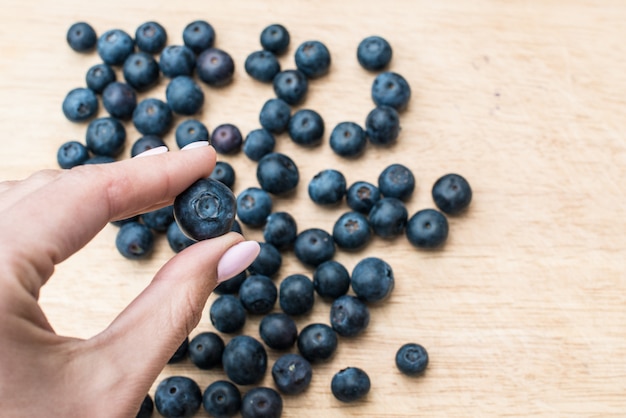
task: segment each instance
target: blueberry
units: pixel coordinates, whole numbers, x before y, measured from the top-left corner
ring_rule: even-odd
[[[264,377],[267,367],[267,354],[265,349],[261,343],[254,338],[246,335],[237,335],[231,339],[225,347],[222,359],[223,368],[230,380],[239,385],[252,385],[260,382]]]
[[[140,215],[134,215],[127,218],[111,221],[110,223],[114,225],[115,226],[120,227],[125,224],[127,223],[134,222],[139,222],[140,220]]]
[[[275,75],[273,82],[273,88],[277,97],[283,100],[290,105],[296,105],[302,102],[306,96],[308,88],[308,81],[305,75],[300,70],[284,70]]]
[[[213,326],[219,331],[225,333],[234,333],[240,331],[245,324],[246,318],[246,311],[238,298],[229,294],[218,296],[211,305],[209,312],[210,320]]]
[[[247,278],[247,271],[245,270],[228,280],[219,284],[214,290],[214,293],[219,295],[230,294],[237,294],[242,284]]]
[[[235,385],[228,381],[224,380],[217,380],[210,384],[205,390],[203,396],[203,406],[206,412],[208,412],[210,416],[217,417],[229,417],[234,416],[240,411],[242,398],[239,389]]]
[[[258,161],[267,154],[273,152],[276,142],[274,137],[271,132],[266,129],[256,129],[249,132],[243,143],[243,153],[249,158],[254,161]]]
[[[197,73],[199,78],[208,85],[217,87],[226,85],[230,83],[233,77],[235,67],[232,57],[226,52],[220,49],[214,48],[208,48],[201,53],[197,59]]]
[[[337,347],[338,341],[336,332],[328,325],[321,323],[313,323],[304,327],[298,336],[297,345],[299,351],[302,356],[312,363],[317,363],[325,361],[331,358],[335,352]]]
[[[346,179],[342,173],[333,169],[327,169],[317,173],[308,184],[308,193],[312,201],[318,204],[325,205],[337,204],[342,200],[346,192]]]
[[[182,45],[168,45],[160,53],[159,65],[160,69],[164,76],[171,78],[182,75],[191,76],[196,65],[196,57],[193,51],[189,47]]]
[[[298,336],[297,327],[295,321],[288,315],[284,313],[271,313],[264,316],[259,325],[259,335],[268,347],[277,350],[285,350],[294,346]]]
[[[111,163],[116,161],[116,159],[112,157],[103,155],[95,155],[85,161],[84,165],[96,164],[100,164]]]
[[[259,274],[271,277],[275,276],[282,264],[282,257],[279,251],[276,247],[269,243],[260,242],[260,250],[259,254],[253,262],[248,266],[248,271],[252,274]]]
[[[250,187],[239,193],[237,197],[237,215],[240,221],[247,225],[255,227],[263,226],[272,209],[272,199],[268,192],[262,189],[255,187]]]
[[[129,259],[140,259],[148,257],[152,253],[154,246],[154,236],[151,230],[146,226],[138,222],[130,222],[121,226],[116,235],[116,247],[123,256]]]
[[[339,247],[346,250],[357,250],[362,248],[371,240],[371,229],[367,217],[359,212],[346,212],[340,216],[334,225],[332,234],[336,244]]]
[[[358,124],[351,122],[342,122],[335,126],[335,127],[331,133],[329,140],[330,148],[338,155],[345,157],[355,157],[362,154],[367,144],[367,138],[364,130]]]
[[[190,23],[184,28],[182,36],[183,38],[184,44],[197,54],[213,46],[215,39],[215,32],[213,27],[207,22],[203,20],[197,20]]]
[[[171,376],[161,381],[157,387],[155,393],[155,403],[157,411],[165,418],[190,418],[198,411],[202,403],[202,393],[197,383],[193,380],[184,376]]]
[[[396,366],[404,374],[411,376],[419,375],[423,373],[427,367],[429,360],[428,353],[424,347],[415,343],[406,343],[398,349],[395,359]]]
[[[299,145],[308,146],[315,146],[320,144],[324,133],[324,122],[321,116],[313,110],[309,109],[301,109],[294,113],[291,117],[288,124],[288,132],[291,139]]]
[[[202,332],[193,337],[189,343],[188,354],[191,362],[197,367],[204,370],[209,370],[221,364],[222,355],[225,345],[223,339],[217,334],[213,332]]]
[[[149,21],[142,24],[136,29],[135,36],[135,42],[139,50],[147,53],[154,54],[161,52],[167,41],[167,33],[163,26],[156,22],[152,21]]]
[[[394,108],[387,106],[378,106],[369,113],[366,119],[366,133],[368,138],[371,143],[378,146],[391,145],[396,141],[399,134],[400,128],[399,117],[397,112]]]
[[[299,233],[294,243],[294,252],[296,256],[302,263],[315,267],[324,262],[333,258],[335,251],[335,245],[332,236],[327,232],[318,228],[311,228]]]
[[[198,84],[190,77],[182,74],[171,79],[166,88],[166,99],[169,106],[173,112],[182,115],[194,115],[201,109],[204,103],[204,93]]]
[[[315,41],[307,41],[301,44],[297,49],[295,53],[295,59],[296,67],[309,78],[319,78],[327,73],[331,63],[331,57],[327,48],[323,43],[313,40]]]
[[[87,88],[76,88],[69,91],[62,103],[62,109],[64,114],[67,119],[73,122],[79,122],[87,120],[96,114],[98,109],[98,100],[96,94],[91,90]]]
[[[402,201],[392,197],[380,199],[372,208],[369,214],[369,221],[373,231],[377,235],[384,238],[393,238],[403,233],[407,224],[408,214],[406,207]]]
[[[291,109],[289,105],[285,100],[278,98],[272,98],[265,102],[259,114],[259,120],[262,127],[273,133],[278,134],[282,133],[287,129],[291,115]]]
[[[278,195],[285,194],[295,189],[299,181],[299,172],[293,160],[284,154],[274,152],[266,155],[259,160],[256,173],[257,179],[262,189],[270,193]]]
[[[243,232],[240,223],[235,219],[231,228],[231,229],[232,232],[236,232],[243,235]]]
[[[308,388],[312,378],[312,369],[311,365],[305,358],[298,354],[292,353],[281,355],[275,362],[271,371],[273,379],[278,389],[282,392],[289,395],[295,395],[301,393]]]
[[[228,163],[224,161],[217,161],[213,170],[210,176],[210,178],[214,179],[219,181],[228,187],[232,189],[235,182],[235,172],[233,167]]]
[[[383,196],[388,197],[393,197],[405,201],[411,196],[415,188],[415,179],[411,170],[407,167],[401,164],[391,164],[382,171],[378,178],[378,187]]]
[[[286,212],[276,212],[271,214],[267,217],[263,232],[263,237],[266,242],[273,245],[280,250],[290,248],[293,244],[297,236],[297,224],[293,216]]]
[[[78,22],[71,25],[67,32],[66,37],[67,42],[74,51],[81,52],[85,52],[91,50],[96,46],[97,36],[95,31],[92,26],[85,22]]]
[[[246,73],[254,79],[258,81],[268,83],[272,81],[274,77],[280,70],[280,65],[275,55],[271,52],[264,50],[253,52],[247,56],[244,66]]]
[[[383,300],[388,297],[394,287],[394,276],[393,271],[390,265],[382,259],[375,257],[368,257],[358,262],[352,271],[351,282],[352,288],[357,297],[366,302],[377,302]]]
[[[148,394],[147,394],[141,404],[138,412],[136,416],[136,418],[151,418],[154,410],[154,404],[152,399],[150,395]]]
[[[86,133],[86,143],[87,147],[93,154],[112,157],[118,156],[122,151],[126,141],[126,132],[124,127],[120,121],[114,118],[106,117],[96,119],[89,123]]]
[[[198,120],[194,119],[189,119],[179,123],[175,131],[175,137],[178,147],[181,148],[193,142],[200,141],[209,141],[209,134],[208,130],[204,124]]]
[[[330,313],[330,322],[333,329],[340,335],[346,337],[353,337],[363,332],[369,324],[370,318],[369,309],[365,303],[356,297],[349,295],[343,295],[333,301]],[[355,281],[353,276],[352,281]]]
[[[370,379],[366,372],[359,368],[353,367],[348,367],[337,372],[333,377],[331,383],[331,391],[336,398],[343,402],[351,402],[356,401],[364,397],[370,391],[371,385]]]
[[[432,190],[432,196],[435,203],[440,210],[445,213],[451,215],[456,215],[463,212],[470,204],[472,197],[472,190],[466,179],[460,175],[451,173],[440,177],[434,184]]]
[[[243,282],[239,290],[239,297],[242,304],[246,311],[254,315],[261,315],[269,313],[273,308],[277,299],[278,294],[276,286],[268,276],[257,274],[252,274]]]
[[[359,43],[357,50],[357,59],[360,65],[366,70],[375,71],[381,70],[387,66],[391,60],[392,56],[392,49],[389,43],[383,38],[379,36],[368,36]]]
[[[166,146],[162,138],[154,135],[147,135],[141,137],[134,142],[131,149],[131,158],[145,151],[162,146]]]
[[[172,222],[169,226],[166,232],[167,241],[171,249],[176,253],[178,253],[196,242],[185,235],[180,229],[180,228],[176,222]]]
[[[89,153],[87,147],[78,141],[68,141],[60,146],[57,152],[57,161],[60,167],[64,169],[69,169],[76,166],[81,165],[89,158]]]
[[[407,106],[411,96],[411,90],[409,85],[405,78],[398,74],[393,72],[384,72],[375,77],[371,91],[371,95],[374,102],[377,106],[389,106],[398,111],[404,110]]]
[[[243,397],[241,409],[242,418],[278,418],[282,416],[283,402],[280,394],[273,389],[268,387],[256,387],[248,391]]]
[[[290,42],[290,35],[286,28],[279,24],[272,24],[263,29],[260,36],[260,43],[264,49],[279,55],[285,52]]]
[[[143,223],[154,231],[163,233],[167,231],[169,227],[174,221],[173,205],[169,205],[143,214],[141,216]]]
[[[125,83],[116,81],[116,82],[109,83],[102,93],[102,102],[109,115],[115,118],[126,120],[132,118],[133,113],[137,105],[137,97],[134,89],[129,85]]]
[[[423,209],[411,216],[406,226],[406,236],[411,244],[418,248],[430,249],[442,246],[445,242],[448,236],[449,228],[447,219],[443,213],[433,209]]]
[[[167,104],[159,99],[153,98],[146,98],[139,102],[132,115],[132,120],[135,127],[142,135],[153,135],[162,136],[167,133],[172,123],[173,118],[171,110]]]
[[[100,57],[105,64],[114,65],[122,65],[126,59],[134,50],[134,42],[130,35],[124,31],[119,29],[113,29],[106,32],[99,37],[97,43],[97,50]]]
[[[346,202],[351,209],[357,212],[368,214],[375,203],[381,199],[381,195],[379,189],[371,183],[363,181],[358,181],[349,186],[346,195]]]
[[[350,287],[350,275],[347,269],[340,263],[333,260],[329,260],[319,265],[315,270],[313,276],[313,282],[314,288],[318,295],[324,298],[335,299],[347,293]]]
[[[241,148],[243,140],[241,132],[235,125],[226,123],[217,126],[211,135],[211,142],[217,153],[224,154],[233,154],[238,152]]]
[[[145,52],[138,52],[130,55],[125,61],[123,67],[123,74],[125,79],[128,84],[138,91],[144,91],[157,84],[160,74],[159,66],[153,56]]]
[[[216,237],[229,232],[236,214],[236,200],[231,190],[219,181],[209,178],[203,178],[195,182],[175,198],[174,205],[174,211],[175,219],[182,231],[189,237],[197,241]]]
[[[181,361],[187,357],[188,350],[189,346],[189,339],[190,338],[186,337],[168,361],[168,364],[173,364]]]
[[[281,308],[286,314],[295,316],[300,315],[304,315],[312,310],[314,303],[314,287],[312,281],[306,276],[302,274],[293,274],[288,276],[280,283],[279,294],[279,303]]]
[[[110,83],[116,81],[116,75],[113,69],[108,65],[103,63],[99,63],[94,65],[90,67],[86,74],[86,84],[88,88],[92,90],[96,93],[102,93],[105,87]]]

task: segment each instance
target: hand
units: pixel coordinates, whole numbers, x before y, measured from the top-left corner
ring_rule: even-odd
[[[56,265],[80,249],[111,221],[126,218],[171,204],[176,196],[197,179],[209,176],[216,162],[213,147],[204,146],[188,150],[170,152],[107,164],[82,166],[69,170],[50,170],[38,172],[23,181],[0,182],[0,415],[7,417],[61,416],[66,417],[134,417],[143,399],[171,356],[200,320],[205,303],[216,285],[242,271],[255,259],[260,248],[256,242],[243,240],[242,235],[230,233],[218,238],[196,243],[175,256],[163,266],[146,289],[102,332],[87,340],[56,335],[38,304],[39,290],[51,276]]]

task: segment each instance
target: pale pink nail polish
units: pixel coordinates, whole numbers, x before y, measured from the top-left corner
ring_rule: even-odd
[[[220,283],[229,279],[238,274],[248,267],[256,258],[260,251],[260,246],[258,242],[254,241],[243,241],[233,246],[225,252],[218,263],[217,270],[217,282]]]
[[[135,155],[133,158],[143,157],[148,156],[161,154],[169,151],[167,146],[160,146],[142,152],[142,153]]]
[[[205,147],[209,145],[209,142],[207,141],[194,141],[184,146],[181,150],[188,150],[203,147]]]

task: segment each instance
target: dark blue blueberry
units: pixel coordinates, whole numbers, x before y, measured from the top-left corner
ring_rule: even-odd
[[[172,112],[168,105],[159,99],[153,98],[147,98],[139,102],[133,113],[132,119],[135,127],[142,135],[151,135],[164,136],[171,126],[173,118]]]
[[[466,179],[460,175],[451,173],[440,177],[434,184],[432,190],[432,196],[435,203],[440,210],[445,213],[451,215],[456,215],[463,212],[470,204],[472,197],[472,190]]]
[[[230,417],[234,416],[240,411],[242,398],[239,389],[231,382],[224,380],[218,380],[210,384],[205,390],[203,396],[203,406],[206,412],[213,417]]]
[[[308,193],[312,201],[318,204],[325,205],[330,205],[339,203],[343,198],[346,192],[346,181],[344,175],[339,171],[332,169],[326,169],[316,174],[309,183],[308,188]]]
[[[68,141],[60,146],[57,152],[57,161],[60,167],[64,169],[69,169],[76,166],[81,165],[89,158],[89,153],[87,147],[78,141]]]
[[[267,276],[259,274],[252,274],[243,282],[239,290],[239,297],[242,304],[246,311],[254,315],[261,315],[269,313],[273,308],[277,299],[278,293],[276,286],[271,279]]]
[[[176,128],[175,135],[176,142],[179,148],[181,148],[193,142],[200,141],[209,141],[209,134],[208,130],[204,124],[198,120],[194,119],[189,119],[180,123]]]
[[[181,361],[187,357],[188,350],[189,346],[189,339],[190,338],[186,337],[168,361],[168,364],[173,364]]]
[[[248,391],[243,397],[241,409],[242,418],[279,418],[282,416],[283,402],[280,394],[273,389],[268,387],[256,387]]]
[[[146,226],[138,222],[128,222],[121,226],[116,235],[116,247],[123,256],[129,259],[140,259],[148,257],[152,253],[154,246],[154,236],[152,231]]]
[[[310,363],[305,358],[298,354],[292,353],[281,355],[275,362],[271,371],[273,379],[279,391],[289,395],[294,395],[299,394],[308,388],[312,378],[312,368]]]
[[[211,142],[217,153],[224,154],[233,154],[238,152],[241,148],[243,140],[241,132],[235,125],[226,123],[220,125],[215,128],[211,135]]]
[[[169,106],[173,112],[182,115],[194,115],[201,109],[204,103],[204,93],[200,87],[191,77],[181,75],[171,79],[166,88],[166,99]]]
[[[113,29],[104,33],[98,38],[97,45],[98,54],[105,64],[112,65],[122,65],[126,59],[134,50],[134,42],[130,35],[124,31],[119,29]]]
[[[220,49],[214,48],[208,48],[201,53],[197,59],[197,68],[196,70],[199,78],[209,85],[217,87],[226,85],[230,83],[233,77],[235,67],[232,57],[226,52]]]
[[[272,24],[263,29],[260,36],[260,42],[264,50],[266,50],[279,55],[285,52],[290,42],[290,35],[286,28],[279,24]]]
[[[288,125],[288,132],[291,139],[299,145],[308,146],[320,145],[324,131],[324,122],[321,116],[316,112],[310,109],[301,109],[294,113],[290,119]]]
[[[260,242],[260,250],[259,254],[256,258],[250,265],[248,268],[249,274],[258,274],[270,277],[274,277],[281,267],[282,261],[282,257],[278,249],[273,245],[268,243]]]
[[[154,135],[147,135],[141,137],[133,143],[131,150],[131,158],[141,153],[149,150],[155,148],[162,146],[166,146],[162,138]]]
[[[362,248],[368,244],[371,238],[371,229],[367,217],[359,212],[346,212],[340,216],[334,225],[332,234],[336,244],[339,247],[346,250],[357,250]]]
[[[116,75],[114,70],[108,65],[103,63],[99,63],[94,65],[90,67],[86,74],[86,84],[88,88],[92,90],[96,93],[102,93],[106,86],[116,80]]]
[[[261,126],[271,132],[277,134],[284,132],[287,129],[291,115],[291,109],[289,105],[285,100],[278,98],[272,98],[265,102],[260,112],[259,119]]]
[[[98,109],[98,100],[96,94],[91,89],[85,88],[76,88],[69,91],[62,103],[62,109],[64,114],[67,119],[73,122],[80,122],[88,119],[95,115]]]
[[[397,112],[394,108],[387,106],[379,106],[370,111],[367,117],[365,125],[367,137],[371,143],[378,146],[391,145],[396,141],[399,134],[400,128],[399,117]]]
[[[188,24],[184,29],[182,35],[184,44],[197,54],[213,46],[215,39],[215,32],[213,27],[207,22],[203,20],[197,20]]]
[[[234,333],[240,331],[245,324],[246,318],[246,311],[238,298],[230,294],[224,294],[215,299],[209,310],[210,321],[217,330],[224,333]]]
[[[390,197],[388,198],[383,198],[376,203],[369,212],[369,221],[373,231],[377,235],[384,238],[393,238],[403,233],[407,223],[408,216],[408,212],[404,204],[401,200]]]
[[[406,235],[410,243],[416,247],[428,249],[440,247],[444,244],[448,236],[449,228],[447,219],[443,213],[433,209],[424,209],[417,212],[409,218],[406,228]]]
[[[285,194],[295,189],[299,181],[299,172],[293,160],[284,154],[274,152],[266,155],[258,161],[256,177],[262,189],[270,193],[278,195]]]
[[[398,74],[393,72],[385,72],[377,75],[372,85],[371,94],[372,98],[376,106],[389,106],[398,111],[404,110],[407,106],[411,96],[411,90],[409,85],[405,78]]]
[[[356,401],[364,397],[369,392],[371,385],[370,379],[366,372],[359,368],[353,367],[348,367],[337,372],[333,377],[331,383],[331,391],[337,399],[343,402],[351,402]]]
[[[335,352],[338,344],[338,340],[336,332],[328,325],[321,323],[313,323],[304,327],[298,336],[297,344],[298,350],[302,356],[312,363],[317,363],[325,361],[331,358]]]
[[[171,376],[161,381],[157,387],[155,394],[155,405],[158,412],[165,418],[190,418],[199,410],[202,403],[202,394],[201,390],[196,382],[190,378],[183,376]]]
[[[191,76],[196,65],[196,57],[193,51],[189,47],[182,45],[168,45],[160,52],[159,65],[161,71],[165,77],[173,78],[182,75]]]
[[[308,89],[308,81],[305,75],[300,70],[284,70],[275,75],[273,82],[273,88],[277,97],[283,100],[290,105],[296,105],[302,102],[306,96]]]
[[[154,231],[164,233],[168,230],[170,224],[174,222],[173,205],[169,205],[143,214],[141,216],[143,223]]]
[[[159,78],[160,74],[159,66],[153,56],[145,52],[138,52],[130,55],[125,61],[123,67],[123,74],[125,79],[128,84],[138,91],[144,91],[156,84]]]
[[[315,270],[313,276],[313,284],[316,291],[323,298],[335,299],[347,293],[350,287],[350,275],[347,269],[340,263],[333,260],[329,260],[319,265]]]
[[[236,232],[243,235],[243,232],[240,223],[235,219],[231,228],[231,229],[232,232]]]
[[[252,337],[245,335],[239,335],[232,338],[225,347],[222,359],[223,368],[230,380],[239,385],[252,385],[260,382],[263,378],[267,369],[267,354],[265,349],[259,341]]]
[[[84,162],[84,165],[96,164],[100,164],[111,163],[116,161],[117,160],[113,157],[102,155],[95,155],[90,158]]]
[[[355,157],[362,154],[367,144],[367,138],[364,130],[358,124],[351,122],[341,122],[332,130],[329,140],[331,149],[338,155],[345,157]]]
[[[346,200],[349,207],[353,210],[361,213],[368,214],[375,203],[381,199],[381,195],[379,189],[371,183],[363,181],[357,181],[349,187],[346,193]]]
[[[360,42],[357,49],[357,60],[364,69],[372,71],[377,71],[381,70],[387,66],[391,60],[392,56],[392,49],[389,43],[383,38],[379,36],[369,36]]]
[[[289,315],[302,315],[311,311],[315,302],[314,293],[314,287],[312,282],[307,276],[300,274],[288,275],[280,284],[279,293],[279,303],[282,310]]]
[[[180,229],[180,228],[176,222],[172,222],[169,226],[166,233],[167,240],[170,247],[175,253],[178,253],[197,242],[186,236]]]
[[[396,354],[395,361],[397,368],[403,373],[410,376],[414,376],[422,374],[428,366],[429,358],[426,349],[422,346],[416,343],[406,343],[399,348]]]
[[[370,314],[369,309],[365,303],[356,297],[349,295],[343,295],[333,301],[330,313],[330,322],[333,329],[340,335],[346,337],[353,337],[363,332],[369,324],[370,318]]]
[[[214,179],[219,181],[228,187],[232,189],[235,182],[236,175],[233,167],[228,163],[224,161],[217,161],[213,170],[210,176],[210,178]]]
[[[393,197],[405,201],[411,196],[415,188],[415,179],[411,170],[407,167],[401,164],[392,164],[385,168],[378,177],[378,188],[384,197]]]
[[[125,83],[116,81],[116,82],[109,83],[102,93],[102,99],[103,105],[107,111],[112,117],[124,120],[132,118],[133,113],[137,105],[137,97],[134,89],[129,85]]]
[[[230,188],[218,181],[210,178],[205,178],[198,180],[177,196],[174,202],[174,216],[181,230],[189,237],[198,241],[223,235],[230,231],[233,222],[236,214],[236,200]]]
[[[254,79],[263,82],[267,83],[271,82],[276,74],[280,72],[280,65],[275,55],[271,52],[264,50],[256,51],[248,55],[245,61],[244,66],[246,73]]]
[[[259,335],[268,347],[277,350],[285,350],[294,346],[298,336],[297,327],[295,321],[288,315],[284,313],[271,313],[264,316],[259,325]]]
[[[225,345],[223,339],[217,334],[213,332],[202,332],[193,337],[189,344],[188,353],[191,362],[197,367],[204,370],[209,370],[221,364],[222,356]]]
[[[383,300],[388,297],[394,287],[394,276],[393,271],[390,265],[382,259],[375,257],[368,257],[358,262],[352,272],[352,278],[351,282],[352,288],[357,297],[366,302],[377,302]]]
[[[150,395],[148,393],[144,398],[138,412],[136,416],[136,418],[151,418],[154,410],[154,404],[152,399]]]
[[[332,236],[327,232],[318,228],[311,228],[299,233],[294,243],[294,250],[296,257],[303,263],[315,267],[324,262],[333,258],[335,251],[335,245]]]
[[[247,270],[242,271],[242,272],[226,281],[222,282],[214,289],[214,293],[219,295],[228,294],[237,294],[242,284],[247,278]]]
[[[80,52],[84,52],[92,50],[96,46],[97,36],[95,31],[92,26],[85,22],[78,22],[71,25],[67,32],[66,37],[67,42],[74,51]]]
[[[142,24],[136,29],[135,36],[135,42],[139,50],[147,53],[154,54],[161,52],[167,41],[167,33],[163,26],[156,22],[152,21],[149,21]]]
[[[313,40],[315,41],[307,41],[301,44],[297,49],[295,53],[295,63],[297,68],[309,78],[319,78],[327,73],[331,63],[331,57],[327,48],[323,43]]]
[[[87,147],[93,154],[112,157],[118,156],[122,151],[126,141],[126,132],[124,127],[120,121],[114,118],[106,117],[96,119],[89,123],[86,133],[86,143]]]
[[[243,153],[249,158],[254,161],[258,161],[267,154],[273,152],[276,142],[274,137],[271,132],[266,129],[256,129],[249,132],[243,143]]]
[[[259,227],[263,226],[272,209],[272,199],[268,192],[262,189],[255,187],[250,187],[240,192],[237,197],[237,215],[240,221],[247,225],[255,227]]]
[[[267,218],[263,232],[263,237],[266,242],[273,245],[280,250],[290,248],[293,244],[297,236],[297,224],[293,216],[286,212],[276,212],[270,214]]]

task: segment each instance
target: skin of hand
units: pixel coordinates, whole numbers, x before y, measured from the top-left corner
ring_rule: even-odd
[[[258,242],[244,240],[240,234],[233,233],[194,244],[174,256],[156,274],[153,280],[105,330],[89,339],[80,339],[56,335],[37,301],[40,289],[52,275],[55,266],[79,250],[112,220],[123,219],[171,204],[176,196],[198,179],[209,176],[215,164],[215,150],[205,142],[180,151],[152,150],[141,157],[107,164],[79,166],[69,170],[46,170],[35,173],[25,180],[0,182],[0,340],[0,414],[5,417],[101,417],[135,417],[143,399],[173,353],[199,322],[207,299],[217,284],[244,270],[259,254]],[[144,341],[150,341],[150,349],[133,349],[146,346]]]

